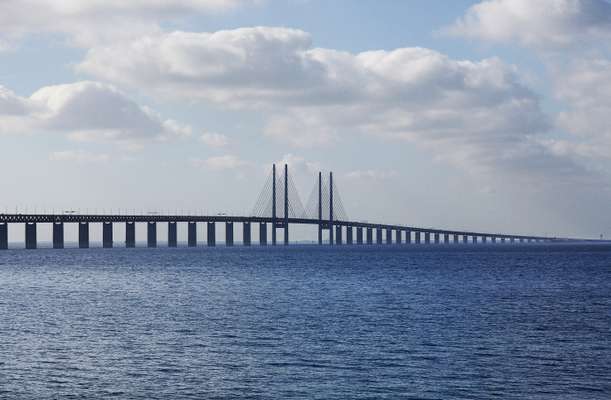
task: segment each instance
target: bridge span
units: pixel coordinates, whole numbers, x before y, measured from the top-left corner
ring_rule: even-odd
[[[242,226],[242,245],[252,246],[252,225],[258,225],[258,245],[278,245],[277,229],[284,231],[283,244],[289,245],[289,226],[296,224],[314,225],[318,227],[318,245],[361,245],[476,244],[497,243],[502,244],[560,242],[572,242],[578,239],[428,228],[403,225],[362,222],[351,220],[346,215],[337,189],[333,183],[333,173],[325,180],[322,173],[318,174],[317,190],[313,191],[307,206],[303,206],[288,172],[288,166],[284,165],[282,196],[278,190],[275,164],[251,216],[205,215],[113,214],[19,214],[0,214],[0,250],[8,248],[8,233],[10,224],[21,224],[25,226],[25,249],[34,249],[38,247],[37,224],[52,224],[53,248],[59,249],[64,248],[64,224],[78,224],[78,246],[87,249],[90,245],[90,224],[102,224],[102,247],[111,249],[116,242],[113,236],[113,224],[125,224],[125,246],[129,248],[136,247],[136,224],[147,224],[147,246],[151,248],[157,247],[157,223],[167,223],[168,247],[178,247],[177,224],[187,224],[187,247],[197,247],[197,224],[206,224],[206,242],[208,246],[216,246],[216,224],[225,224],[225,246],[234,246],[235,223]],[[323,241],[324,230],[328,231],[328,240]],[[277,207],[278,200],[282,201],[282,207]],[[268,242],[268,230],[272,236]]]

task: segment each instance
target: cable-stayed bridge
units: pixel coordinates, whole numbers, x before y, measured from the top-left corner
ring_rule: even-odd
[[[319,172],[317,184],[305,203],[301,201],[286,164],[279,174],[275,165],[256,201],[250,216],[215,215],[176,215],[142,214],[120,215],[64,213],[60,214],[0,214],[0,250],[8,248],[8,233],[10,225],[21,224],[25,226],[25,249],[34,249],[38,247],[37,224],[52,224],[53,248],[64,249],[64,224],[78,224],[78,243],[80,248],[88,248],[90,244],[90,224],[102,224],[102,247],[111,249],[116,242],[112,224],[125,223],[125,247],[131,248],[136,247],[136,224],[145,223],[147,228],[147,247],[157,247],[157,223],[167,223],[168,247],[178,247],[177,223],[187,223],[187,247],[196,247],[198,243],[197,234],[197,224],[206,223],[206,245],[216,246],[216,224],[225,224],[225,246],[234,246],[234,224],[242,224],[242,245],[252,246],[252,224],[258,225],[259,246],[276,245],[280,242],[277,236],[278,231],[282,232],[281,244],[290,245],[289,226],[301,224],[318,226],[318,244],[345,245],[474,244],[497,243],[501,244],[559,242],[574,242],[578,239],[427,228],[402,225],[361,222],[350,219],[343,205],[339,191],[331,173],[327,177]],[[323,231],[328,231],[328,240],[323,240]]]

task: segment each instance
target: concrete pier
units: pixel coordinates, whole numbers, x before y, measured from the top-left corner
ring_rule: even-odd
[[[380,227],[376,228],[376,244],[381,245],[383,242],[383,232],[382,228],[378,228]]]
[[[435,244],[439,244],[440,242],[440,234],[438,233],[434,233],[434,242]]]
[[[387,228],[386,231],[386,242],[389,246],[390,245],[393,243],[392,238],[392,230],[391,228]]]
[[[148,222],[147,225],[147,247],[152,248],[156,248],[157,246],[157,227],[156,222]]]
[[[135,248],[136,246],[135,224],[135,222],[127,222],[126,225],[126,238],[125,243],[127,248]]]
[[[458,244],[459,242],[459,235],[455,234],[453,236],[453,242],[454,244]]]
[[[102,231],[103,237],[103,248],[112,248],[113,246],[113,223],[111,222],[106,222],[102,224],[103,232]]]
[[[80,223],[78,224],[79,244],[79,248],[84,249],[89,248],[89,224],[87,223]]]
[[[25,226],[25,241],[26,249],[36,249],[37,247],[37,227],[36,223],[26,223]]]
[[[346,244],[348,245],[352,245],[353,243],[353,227],[351,226],[347,226],[346,229]]]
[[[210,248],[216,246],[215,222],[208,222],[207,225],[207,244]]]
[[[449,244],[450,242],[450,235],[446,233],[445,235],[444,233],[444,244]]]
[[[373,243],[373,229],[371,228],[367,228],[366,234],[367,238],[366,236],[367,243],[368,245],[372,245]]]
[[[410,230],[406,230],[406,234],[405,241],[406,244],[411,244],[412,242],[412,237],[411,239],[412,233]]]
[[[168,223],[168,247],[174,248],[177,247],[177,223],[172,221]]]
[[[425,244],[430,244],[431,240],[430,236],[430,232],[425,232]]]
[[[259,226],[259,242],[261,246],[267,246],[267,224],[265,223],[260,223]]]
[[[64,224],[61,222],[57,222],[53,224],[52,232],[53,238],[53,248],[56,249],[63,249],[64,247]]]
[[[7,250],[8,248],[8,224],[6,223],[0,223],[0,250]]]
[[[400,229],[396,229],[398,230],[395,230],[395,243],[399,245],[402,244],[402,231]]]
[[[422,233],[420,232],[415,232],[415,243],[417,244],[421,244],[422,237],[421,239],[421,237]]]
[[[464,244],[468,244],[468,237],[467,235],[463,235],[462,238],[463,245]]]
[[[233,222],[226,222],[225,225],[225,242],[226,246],[230,247],[234,245],[234,231]]]
[[[478,240],[478,237],[475,235],[473,235],[472,238],[472,244],[477,244]]]
[[[362,245],[363,243],[363,228],[361,227],[357,227],[357,233],[356,231],[357,239],[357,245]]]
[[[243,225],[243,245],[246,246],[251,246],[251,223],[249,222],[244,222]]]
[[[343,240],[342,231],[342,226],[340,225],[336,225],[335,228],[335,244],[338,245],[342,245]]]
[[[188,247],[196,247],[197,245],[197,223],[195,222],[188,222],[188,237],[187,239],[188,243]]]
[[[482,243],[485,244],[487,243],[487,238],[486,236],[482,236]]]

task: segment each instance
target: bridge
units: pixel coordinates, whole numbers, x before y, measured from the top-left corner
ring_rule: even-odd
[[[125,224],[125,247],[136,248],[136,223],[147,224],[147,248],[157,248],[157,223],[167,223],[169,247],[178,247],[177,223],[187,223],[187,247],[197,247],[197,224],[206,224],[206,246],[216,246],[216,224],[225,224],[225,246],[234,246],[235,224],[242,224],[242,245],[251,247],[253,223],[259,227],[259,245],[268,246],[268,226],[271,231],[271,246],[278,245],[277,231],[281,229],[283,245],[289,245],[289,227],[295,224],[318,226],[318,245],[359,245],[478,244],[495,243],[504,244],[527,243],[572,242],[578,239],[439,229],[399,225],[362,222],[350,220],[345,211],[331,171],[328,177],[319,172],[315,188],[304,206],[300,199],[285,163],[279,191],[276,167],[274,164],[250,216],[214,215],[170,215],[148,214],[117,215],[68,213],[58,214],[0,214],[0,250],[8,249],[8,233],[10,224],[21,224],[25,225],[25,249],[34,249],[38,248],[37,233],[37,224],[52,224],[53,248],[59,249],[64,248],[64,224],[78,224],[78,248],[90,248],[90,224],[102,224],[102,248],[112,248],[115,242],[113,235],[113,224]],[[328,240],[323,240],[323,231],[328,231]]]

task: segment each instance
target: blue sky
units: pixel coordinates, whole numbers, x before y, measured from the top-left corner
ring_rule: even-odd
[[[10,0],[0,4],[0,168],[5,172],[0,207],[7,210],[95,209],[181,210],[249,213],[272,162],[289,162],[304,200],[314,184],[317,170],[334,170],[348,212],[354,219],[452,228],[521,233],[586,236],[611,235],[609,174],[611,170],[610,69],[611,6],[604,0],[374,1],[177,0],[173,2],[108,1]]]

